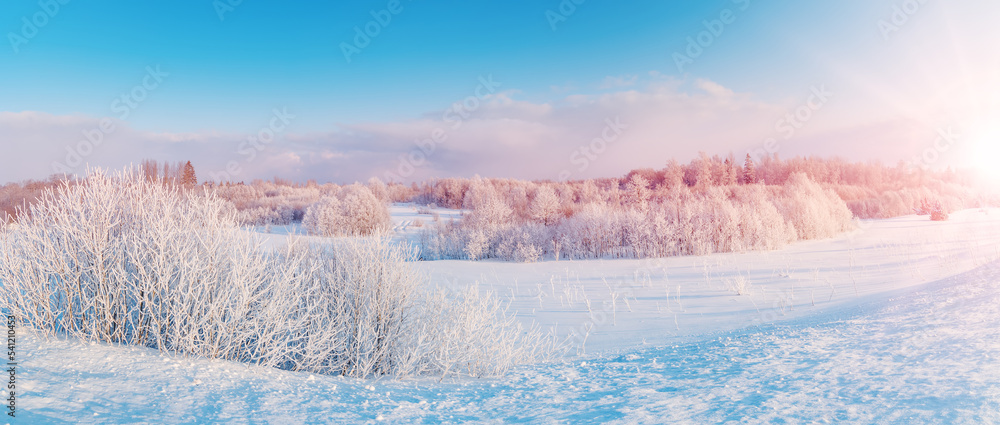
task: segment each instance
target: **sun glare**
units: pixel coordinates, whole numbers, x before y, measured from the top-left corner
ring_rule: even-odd
[[[989,128],[981,131],[973,135],[971,140],[973,157],[972,162],[980,172],[991,179],[996,182],[1000,182],[1000,122]]]

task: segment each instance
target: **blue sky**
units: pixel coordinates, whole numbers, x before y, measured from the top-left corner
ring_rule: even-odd
[[[554,178],[568,170],[573,178],[616,174],[641,166],[661,166],[670,156],[686,161],[699,150],[721,154],[750,151],[769,138],[781,137],[783,155],[816,154],[895,162],[923,154],[938,129],[960,125],[975,140],[995,134],[999,33],[990,18],[1000,15],[996,2],[854,0],[799,2],[751,0],[679,1],[446,1],[401,0],[387,25],[375,24],[372,15],[390,7],[390,1],[359,1],[348,4],[303,2],[208,1],[86,2],[49,0],[0,3],[0,28],[7,36],[0,57],[0,141],[32,155],[31,146],[41,146],[38,164],[0,160],[0,182],[50,175],[54,163],[65,162],[67,145],[91,165],[117,167],[144,159],[191,159],[208,172],[223,170],[232,160],[240,164],[237,180],[281,174],[296,179],[353,180],[399,171],[399,155],[411,154],[416,140],[443,126],[442,110],[473,95],[482,76],[501,82],[498,91],[475,101],[480,105],[442,144],[405,179],[476,174],[504,177]],[[601,132],[605,119],[623,115],[632,123],[613,149],[581,166],[572,156]],[[836,94],[790,137],[776,129],[782,116],[800,107],[819,85]],[[276,107],[295,116],[252,160],[239,145],[267,125]],[[727,10],[733,17],[691,63],[678,70],[674,54],[681,53]],[[119,97],[143,83],[150,67],[167,75],[121,120]],[[93,151],[77,148],[79,134],[95,127],[102,117],[112,117],[117,125]],[[379,33],[347,61],[341,48],[367,25]],[[962,158],[954,148],[933,165],[967,163],[971,146]],[[904,9],[905,21],[892,33],[879,26]],[[43,23],[34,35],[21,18]],[[524,157],[537,157],[538,164],[526,165]]]

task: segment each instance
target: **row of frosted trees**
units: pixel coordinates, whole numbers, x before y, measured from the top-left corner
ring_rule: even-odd
[[[939,217],[957,209],[997,204],[996,196],[986,196],[969,174],[872,163],[852,163],[838,159],[766,157],[759,161],[703,154],[686,165],[670,160],[663,169],[636,169],[621,177],[566,182],[448,178],[412,184],[385,183],[376,178],[349,185],[307,183],[298,184],[278,179],[247,183],[205,183],[221,198],[229,201],[241,225],[285,225],[300,222],[309,233],[324,236],[352,236],[374,234],[391,227],[387,206],[390,202],[408,202],[469,211],[463,220],[430,226],[423,237],[425,258],[501,258],[528,261],[545,257],[616,256],[641,257],[765,248],[812,237],[816,223],[800,220],[793,201],[807,193],[816,209],[833,212],[834,205],[843,206],[856,218],[887,218],[916,213],[929,201],[940,206]],[[17,205],[30,204],[40,190],[60,180],[0,186],[0,221],[6,214],[15,214]],[[139,169],[149,181],[180,182],[187,164],[157,164],[147,160]],[[843,208],[827,215],[830,228],[843,228]],[[805,187],[806,180],[811,190],[795,195],[785,187]],[[602,236],[582,236],[596,227]]]
[[[838,159],[796,158],[784,161],[773,155],[757,163],[748,156],[740,167],[733,158],[702,155],[685,166],[671,160],[664,169],[636,169],[619,179],[600,179],[566,182],[530,182],[506,179],[443,179],[410,188],[410,195],[396,199],[467,210],[462,220],[442,223],[427,230],[422,237],[424,258],[495,258],[519,261],[532,261],[545,258],[655,257],[777,248],[792,241],[829,237],[852,228],[851,218],[887,218],[917,213],[945,220],[949,211],[999,204],[996,197],[978,187],[972,175],[950,171],[933,172],[900,164],[892,168],[876,163],[851,163]]]
[[[735,185],[695,191],[680,187],[654,194],[642,175],[633,175],[624,187],[599,188],[594,182],[585,182],[578,192],[568,185],[542,184],[527,188],[483,179],[472,179],[462,207],[469,209],[461,220],[441,223],[425,232],[422,237],[423,257],[427,259],[457,258],[474,260],[488,258],[518,261],[534,261],[545,258],[640,258],[775,249],[793,241],[829,237],[853,228],[852,216],[845,204],[833,191],[824,189],[803,174],[796,174],[779,186],[758,185]]]
[[[343,186],[332,184],[319,185],[315,184],[298,185],[277,181],[256,181],[251,184],[223,184],[212,188],[218,196],[229,201],[236,211],[237,219],[241,224],[255,226],[288,225],[299,221],[310,234],[322,236],[363,236],[383,232],[392,226],[387,206],[389,199],[386,185],[377,179],[373,179],[366,185],[356,183]]]
[[[663,198],[676,189],[686,189],[696,192],[703,192],[711,188],[763,184],[769,186],[783,186],[794,174],[803,174],[824,188],[834,190],[857,218],[889,218],[913,213],[925,199],[938,200],[947,211],[995,204],[997,200],[996,192],[987,192],[972,172],[938,171],[926,170],[901,163],[894,166],[887,166],[876,162],[854,163],[835,158],[796,157],[785,161],[773,155],[756,162],[748,156],[741,167],[732,155],[726,158],[703,154],[686,165],[670,160],[663,169],[636,169],[621,178],[610,178],[560,183],[573,188],[573,192],[559,191],[564,198],[579,197],[589,200],[597,188],[605,191],[616,186],[623,189],[637,175],[643,177],[654,200]],[[399,196],[392,198],[398,202],[409,200],[451,208],[463,208],[465,194],[469,189],[470,179],[447,178],[412,186],[390,185]],[[508,186],[515,190],[526,182],[491,179],[504,192]],[[526,195],[514,193],[510,198],[516,210],[524,206]]]

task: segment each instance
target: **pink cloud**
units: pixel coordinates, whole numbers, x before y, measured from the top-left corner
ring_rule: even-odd
[[[292,179],[348,182],[393,173],[398,176],[408,157],[417,154],[406,180],[419,180],[436,177],[479,175],[536,179],[576,178],[620,175],[636,167],[661,167],[670,159],[688,160],[702,150],[711,154],[744,153],[774,134],[774,122],[796,105],[768,104],[705,79],[690,83],[658,77],[641,87],[595,95],[572,94],[554,102],[536,103],[517,99],[517,91],[488,95],[466,119],[456,120],[441,111],[430,111],[417,119],[394,122],[367,122],[347,124],[327,133],[281,134],[273,142],[248,152],[246,134],[206,133],[153,133],[134,130],[125,123],[113,120],[115,131],[105,134],[103,142],[83,158],[74,171],[83,171],[83,164],[117,168],[148,158],[163,160],[192,160],[203,179],[222,174],[234,162],[240,171],[230,176],[234,181],[279,176]],[[80,116],[56,116],[39,112],[0,113],[0,136],[6,146],[0,161],[0,181],[45,177],[53,172],[53,164],[67,161],[67,155],[85,138],[84,133],[100,127],[100,119]],[[852,144],[871,146],[865,134],[894,134],[882,126],[868,133],[864,126],[822,126],[822,131],[802,131],[781,153],[786,156],[813,151],[827,153],[831,134],[849,134],[857,139],[839,147],[850,153]],[[620,122],[617,136],[595,152],[610,123]],[[436,134],[443,139],[430,152],[426,143]],[[424,152],[416,141],[424,141]],[[587,158],[585,167],[579,158]]]

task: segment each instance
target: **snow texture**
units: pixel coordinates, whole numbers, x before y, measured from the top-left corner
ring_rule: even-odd
[[[439,275],[482,277],[479,284],[514,293],[512,304],[523,321],[573,329],[589,316],[581,300],[561,311],[554,278],[544,267],[571,268],[569,280],[591,298],[591,305],[617,305],[616,316],[591,335],[584,354],[519,368],[503,379],[365,380],[284,371],[217,360],[163,354],[153,350],[65,339],[44,341],[22,330],[19,423],[210,423],[214,422],[323,423],[501,423],[783,423],[987,423],[1000,421],[1000,299],[997,215],[965,210],[942,224],[912,217],[866,223],[863,229],[842,238],[798,244],[779,252],[674,258],[659,264],[668,272],[641,279],[632,294],[596,291],[595,276],[621,276],[641,260],[550,262],[535,264],[436,262],[423,264]],[[739,272],[751,282],[746,296],[730,291],[722,280]],[[536,267],[536,275],[522,273],[515,267]],[[795,296],[780,297],[794,283]],[[663,293],[646,297],[645,290]]]

